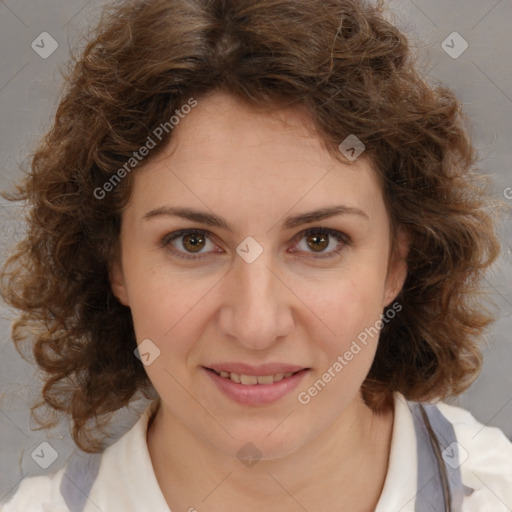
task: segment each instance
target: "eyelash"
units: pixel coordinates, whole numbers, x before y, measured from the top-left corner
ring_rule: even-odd
[[[345,234],[341,232],[327,228],[322,228],[310,228],[297,234],[295,238],[298,238],[298,243],[307,235],[327,235],[336,239],[341,245],[337,248],[327,253],[318,253],[318,255],[313,255],[313,259],[324,259],[331,258],[340,254],[346,247],[351,245],[351,239]],[[162,240],[160,246],[168,249],[172,241],[181,237],[188,235],[204,235],[211,240],[207,231],[195,229],[185,229],[166,235]],[[196,254],[190,253],[184,253],[174,249],[170,249],[172,253],[179,257],[190,260],[197,260],[206,257],[210,253],[200,253]]]

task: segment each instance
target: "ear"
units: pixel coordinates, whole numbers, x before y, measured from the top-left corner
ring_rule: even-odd
[[[392,248],[388,269],[388,273],[386,283],[386,287],[383,306],[386,307],[398,296],[405,282],[407,275],[407,257],[409,253],[410,245],[410,234],[402,227],[398,227],[395,247]]]
[[[109,272],[109,279],[111,287],[113,293],[120,302],[125,306],[129,306],[128,296],[126,287],[124,274],[122,266],[121,258],[117,257],[114,262],[110,265]]]

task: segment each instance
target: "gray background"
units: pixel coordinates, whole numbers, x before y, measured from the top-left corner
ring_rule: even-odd
[[[512,32],[509,27],[512,16],[512,0],[391,0],[395,23],[418,40],[415,44],[422,65],[433,80],[440,80],[452,87],[462,100],[473,124],[473,131],[481,156],[481,168],[493,177],[495,194],[512,206],[511,138],[512,130]],[[104,0],[6,0],[0,2],[0,143],[1,189],[9,189],[21,174],[17,166],[50,125],[61,83],[59,69],[69,56],[69,47],[77,48],[88,26],[96,20]],[[21,360],[10,341],[10,311],[0,303],[0,393],[3,397],[0,412],[0,502],[24,476],[55,471],[64,464],[73,447],[66,424],[48,432],[31,430],[29,407],[31,399],[38,390],[37,371]],[[452,402],[469,410],[484,424],[499,427],[512,439],[512,345],[510,339],[512,328],[512,218],[509,214],[502,227],[503,252],[499,262],[486,281],[499,309],[499,320],[486,338],[485,363],[482,374],[468,392]],[[18,207],[0,199],[0,242],[3,259],[7,247],[24,233]],[[44,59],[30,45],[46,31],[59,43],[56,51]],[[48,469],[40,468],[31,454],[40,452],[39,444],[47,440],[55,450],[56,460]],[[146,403],[138,401],[134,410],[120,412],[117,436],[133,422]],[[450,35],[456,31],[470,46],[459,58],[452,58],[443,48],[443,44],[452,53],[462,48],[463,41]]]

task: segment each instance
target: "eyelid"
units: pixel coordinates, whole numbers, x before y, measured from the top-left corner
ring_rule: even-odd
[[[171,242],[187,235],[196,234],[203,235],[207,238],[214,243],[213,239],[216,236],[207,230],[196,228],[187,228],[172,232],[164,236],[160,242],[159,246],[164,249],[168,249],[174,254],[185,259],[193,260],[202,258],[206,256],[211,253],[186,253],[179,251],[175,249],[169,249],[169,246],[171,246]]]
[[[337,248],[328,252],[321,252],[317,253],[311,252],[307,252],[308,256],[306,258],[318,260],[333,258],[341,253],[344,249],[352,244],[352,240],[350,236],[343,232],[335,229],[318,226],[319,227],[314,226],[303,230],[295,235],[292,240],[297,240],[296,245],[303,239],[306,234],[311,233],[311,234],[320,233],[325,234],[337,240],[342,245]],[[294,252],[301,252],[299,251],[291,251]]]
[[[294,235],[290,241],[297,245],[304,237],[307,233],[321,233],[336,239],[342,246],[325,253],[320,252],[318,253],[311,252],[306,258],[321,259],[325,259],[336,256],[340,253],[348,246],[352,245],[352,240],[350,236],[341,231],[325,227],[315,226],[314,227],[306,228]],[[213,239],[217,237],[208,230],[197,228],[188,228],[169,233],[163,237],[159,245],[164,249],[169,248],[171,242],[184,236],[194,234],[204,235],[213,243],[215,243]],[[212,253],[212,251],[204,253],[188,253],[172,249],[169,250],[179,257],[190,260],[197,260],[206,257]],[[291,253],[301,252],[296,250]]]

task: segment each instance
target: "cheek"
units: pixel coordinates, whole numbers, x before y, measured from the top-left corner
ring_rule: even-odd
[[[174,329],[179,328],[180,324],[186,323],[187,316],[205,293],[205,286],[194,286],[194,281],[182,279],[176,273],[170,274],[166,269],[141,264],[137,261],[127,258],[126,265],[126,279],[129,288],[128,293],[130,297],[130,305],[137,341],[147,338],[158,340],[160,343],[169,337]]]
[[[353,276],[334,289],[331,295],[331,301],[323,306],[325,322],[335,334],[317,338],[316,344],[321,347],[321,357],[318,361],[317,370],[312,387],[306,389],[299,399],[315,400],[316,410],[327,409],[332,420],[343,410],[357,393],[369,371],[375,356],[379,336],[378,321],[382,312],[382,288],[374,278],[362,279]]]
[[[140,352],[151,352],[151,361],[144,368],[153,385],[159,394],[170,396],[183,407],[186,407],[186,397],[181,386],[189,387],[190,354],[194,347],[196,340],[200,338],[201,321],[197,315],[204,315],[203,299],[205,294],[205,288],[190,280],[186,281],[157,272],[140,269],[132,275],[131,288],[131,311],[135,333]],[[151,343],[145,342],[149,339]]]
[[[379,319],[383,311],[382,300],[384,285],[383,275],[375,271],[366,271],[362,270],[355,270],[345,279],[340,279],[335,285],[331,284],[327,292],[310,295],[311,303],[315,304],[314,308],[323,324],[327,326],[331,335],[327,336],[323,342],[325,351],[332,358],[348,350],[354,340],[364,339],[364,333],[371,330],[374,335],[372,328]],[[376,343],[378,337],[369,335],[367,339],[368,345]]]

